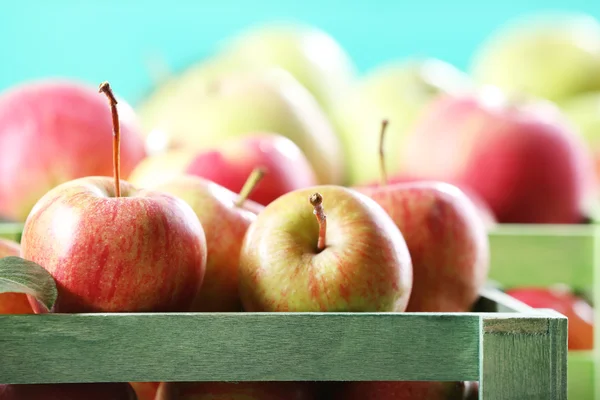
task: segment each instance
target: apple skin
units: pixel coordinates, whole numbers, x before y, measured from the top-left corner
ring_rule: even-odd
[[[0,198],[0,216],[10,220],[24,221],[35,203],[48,191],[60,183],[86,176],[112,176],[113,170],[111,141],[112,131],[111,113],[104,97],[98,94],[97,88],[73,81],[48,79],[29,82],[12,88],[0,95],[0,149],[4,150],[0,157],[0,190],[3,194]],[[118,106],[121,125],[121,173],[125,178],[146,155],[144,140],[133,109],[120,98]]]
[[[574,295],[568,290],[563,290],[556,288],[546,288],[524,287],[522,288],[515,288],[506,291],[507,294],[534,308],[543,308],[552,309],[566,316],[568,319],[569,330],[568,335],[568,350],[592,350],[594,346],[593,308],[588,303]]]
[[[444,400],[463,400],[465,395],[465,382],[413,381],[363,381],[359,382],[352,382],[341,384],[339,389],[332,399],[336,400]]]
[[[375,201],[352,189],[331,185],[324,185],[294,191],[284,195],[268,205],[258,216],[257,220],[251,224],[245,237],[240,258],[239,280],[242,303],[246,311],[318,312],[405,311],[412,285],[412,268],[410,256],[402,235],[389,216]],[[319,226],[308,198],[315,192],[322,194],[324,211],[327,219],[327,231],[326,248],[318,253],[317,244]]]
[[[206,271],[202,288],[192,304],[191,311],[230,312],[241,311],[242,307],[238,291],[238,270],[241,247],[246,232],[251,223],[256,219],[256,214],[241,207],[237,207],[235,203],[239,196],[235,193],[219,185],[199,177],[183,175],[150,188],[154,190],[174,195],[186,201],[193,208],[205,231],[208,255],[206,265]]]
[[[229,139],[249,135],[256,132],[268,132],[288,137],[300,148],[316,172],[319,183],[339,183],[343,181],[345,170],[342,146],[329,120],[312,95],[289,73],[278,68],[258,71],[239,71],[225,73],[217,78],[205,81],[183,75],[174,84],[179,88],[166,90],[167,95],[159,88],[140,106],[148,144],[150,148],[204,150],[211,149]]]
[[[453,185],[439,182],[413,182],[374,187],[355,188],[376,201],[388,213],[403,235],[409,250],[413,266],[413,285],[407,312],[468,312],[478,297],[479,291],[486,281],[489,268],[489,244],[487,236],[487,230],[474,205],[462,191]]]
[[[33,309],[29,303],[27,295],[20,293],[0,293],[0,314],[33,314]],[[11,256],[20,256],[20,245],[16,241],[0,238],[0,258]]]
[[[22,257],[40,264],[55,278],[58,290],[58,298],[52,311],[63,313],[102,312],[149,312],[186,311],[200,288],[204,275],[207,255],[205,234],[201,225],[190,206],[180,199],[164,193],[137,189],[125,181],[121,181],[121,198],[115,198],[114,179],[106,177],[88,177],[71,181],[57,186],[40,199],[26,220],[21,242]],[[36,313],[44,312],[42,306],[30,296],[30,302]]]
[[[12,385],[0,384],[0,400],[105,400],[137,400],[135,393],[131,386],[127,383],[87,383],[83,384],[27,384]]]
[[[138,400],[155,400],[156,395],[160,382],[131,382],[129,383],[134,390]]]
[[[317,185],[317,179],[311,165],[299,148],[289,139],[280,135],[266,133],[233,139],[216,148],[204,151],[187,151],[169,152],[149,157],[142,161],[132,173],[129,181],[141,187],[149,187],[157,181],[183,174],[194,175],[208,179],[223,186],[236,193],[240,192],[247,179],[255,168],[262,167],[266,168],[266,173],[248,198],[260,204],[266,205],[285,193],[301,188]]]
[[[159,387],[155,400],[283,400],[316,400],[316,391],[313,384],[301,382],[198,382],[163,382]]]
[[[427,179],[451,182],[471,189],[487,203],[500,223],[578,223],[586,211],[587,202],[596,195],[596,180],[591,154],[578,134],[554,105],[546,102],[520,103],[509,102],[503,94],[494,88],[485,88],[476,95],[446,96],[435,101],[410,136],[403,156],[407,174]]]

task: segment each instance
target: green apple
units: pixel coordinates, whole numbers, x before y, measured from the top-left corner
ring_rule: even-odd
[[[600,89],[600,23],[591,16],[578,13],[547,13],[532,15],[514,20],[503,26],[484,43],[474,58],[472,68],[473,75],[479,83],[496,85],[511,94],[524,94],[556,101],[583,92]]]
[[[400,152],[405,136],[423,108],[434,98],[441,93],[457,93],[470,87],[470,80],[466,75],[453,66],[441,60],[429,58],[415,59],[395,61],[380,66],[370,72],[354,86],[343,102],[339,103],[335,113],[334,121],[345,149],[348,168],[348,179],[350,184],[360,184],[375,180],[379,177],[378,149],[379,139],[378,131],[383,119],[387,119],[389,123],[385,152],[389,172],[394,175],[400,171]]]

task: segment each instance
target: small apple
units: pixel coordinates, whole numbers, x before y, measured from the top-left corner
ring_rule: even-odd
[[[20,384],[16,385],[8,384],[0,384],[0,400],[109,400],[137,400],[135,392],[129,384],[125,383],[85,383],[83,384]]]
[[[33,312],[32,308],[29,303],[27,295],[20,293],[0,293],[0,314],[32,314]],[[0,258],[11,256],[20,256],[20,244],[14,241],[0,238]]]
[[[568,346],[569,350],[592,350],[594,347],[593,319],[594,313],[593,308],[585,301],[574,295],[570,290],[560,287],[547,288],[525,287],[520,288],[515,288],[505,291],[509,295],[534,308],[543,308],[552,309],[564,315],[568,318],[569,331],[568,332]]]
[[[343,384],[340,390],[334,395],[334,400],[443,400],[463,400],[465,395],[465,382],[415,381],[362,381],[358,382],[351,382]]]
[[[25,222],[21,244],[21,257],[39,264],[54,277],[58,290],[58,297],[53,311],[62,313],[103,312],[186,311],[199,290],[205,273],[206,256],[206,240],[202,226],[190,206],[180,199],[164,193],[137,189],[125,181],[119,180],[119,151],[120,133],[116,101],[107,83],[103,83],[99,88],[109,99],[114,121],[114,179],[107,177],[85,177],[61,184],[44,195],[36,204]],[[44,310],[31,296],[30,301],[36,313]]]
[[[460,187],[469,187],[490,206],[499,223],[578,223],[587,211],[588,201],[596,196],[596,179],[591,154],[577,132],[553,104],[542,101],[509,101],[499,90],[489,87],[474,95],[445,96],[435,101],[409,136],[403,157],[407,173],[422,178],[456,183]]]
[[[316,400],[316,395],[314,387],[311,383],[299,382],[163,382],[159,387],[155,400]]]
[[[94,89],[82,83],[64,80],[43,80],[16,86],[0,95],[0,187],[0,217],[10,220],[24,221],[35,203],[48,191],[57,185],[79,177],[92,176],[112,176],[113,165],[110,160],[111,150],[108,138],[111,133],[111,116],[104,103]],[[133,109],[121,99],[118,106],[122,117],[122,129],[124,136],[122,145],[123,161],[120,169],[127,176],[146,155],[144,143]]]
[[[288,138],[274,134],[252,134],[252,135],[231,139],[212,149],[198,151],[188,150],[172,151],[148,157],[138,165],[129,178],[129,182],[140,187],[151,187],[158,182],[183,174],[193,175],[205,178],[223,186],[234,192],[239,192],[252,171],[259,167],[265,168],[268,172],[253,191],[249,198],[265,206],[280,196],[293,190],[316,185],[318,180],[309,162],[299,148]]]
[[[387,214],[376,202],[352,189],[331,185],[325,185],[297,190],[284,195],[268,205],[250,226],[244,240],[240,258],[239,288],[244,310],[251,312],[264,311],[334,311],[338,312],[385,311],[405,311],[412,284],[412,268],[409,253],[401,233]]]

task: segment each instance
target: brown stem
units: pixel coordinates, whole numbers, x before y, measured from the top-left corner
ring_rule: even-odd
[[[120,180],[120,131],[119,118],[117,108],[117,101],[108,82],[102,82],[99,87],[99,93],[104,93],[108,99],[112,115],[113,133],[113,171],[115,186],[115,193],[116,197],[121,197]]]
[[[258,167],[253,170],[244,184],[236,201],[235,204],[236,207],[241,207],[248,198],[259,182],[264,176],[266,173],[266,168]]]
[[[380,177],[381,181],[380,182],[382,186],[386,186],[388,181],[387,177],[387,173],[385,165],[384,144],[384,139],[388,124],[388,120],[384,119],[381,124],[381,127],[379,141],[379,148],[380,170],[381,175]]]
[[[317,246],[318,251],[322,251],[326,246],[326,216],[323,209],[322,202],[323,199],[321,193],[315,193],[310,196],[309,200],[314,209],[313,213],[316,217],[319,224],[319,234]]]

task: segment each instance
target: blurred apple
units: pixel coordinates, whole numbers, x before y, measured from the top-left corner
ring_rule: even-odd
[[[411,381],[361,381],[359,382],[350,382],[342,385],[339,391],[334,396],[334,400],[463,400],[466,392],[466,386],[464,382]]]
[[[156,395],[160,382],[131,382],[130,384],[134,390],[138,400],[155,400]]]
[[[266,173],[248,198],[261,204],[266,205],[287,192],[317,184],[317,178],[309,162],[299,148],[290,140],[280,135],[270,134],[251,134],[251,135],[229,140],[214,148],[202,151],[184,150],[175,150],[149,157],[142,161],[132,173],[129,181],[140,187],[150,187],[158,183],[183,174],[193,175],[205,178],[221,185],[236,193],[240,192],[247,178],[254,169],[260,167],[265,169]]]
[[[9,292],[7,293],[0,293],[0,314],[34,314],[33,309],[29,303],[27,295],[22,293],[15,293]],[[0,238],[0,258],[11,256],[20,256],[20,244],[11,240]]]
[[[274,68],[262,71],[234,72],[221,75],[214,79],[197,79],[190,75],[180,76],[176,89],[171,88],[163,90],[159,87],[141,107],[144,111],[140,111],[147,137],[147,144],[155,153],[167,148],[181,148],[193,150],[207,150],[231,138],[248,135],[255,132],[268,132],[286,136],[300,148],[312,165],[320,183],[335,183],[343,181],[344,169],[342,147],[328,119],[314,98],[292,75],[281,69]]]
[[[106,400],[135,400],[136,396],[134,391],[130,385],[126,383],[85,383],[81,384],[20,384],[16,385],[6,384],[0,384],[0,400]]]
[[[310,383],[302,382],[199,382],[165,382],[160,385],[157,393],[156,400],[312,400],[316,399],[315,387]]]
[[[334,121],[343,143],[346,154],[350,184],[363,184],[378,177],[378,138],[377,131],[382,119],[388,119],[389,123],[385,153],[390,174],[398,174],[400,167],[400,152],[406,135],[424,107],[441,93],[459,94],[470,88],[470,81],[465,74],[446,62],[437,59],[425,58],[391,62],[376,68],[359,81],[337,106]]]
[[[112,176],[113,170],[111,136],[112,123],[111,114],[104,98],[97,93],[97,88],[73,81],[49,80],[30,82],[16,86],[0,95],[0,197],[0,216],[6,219],[24,221],[35,203],[48,191],[61,183],[84,176]],[[121,155],[121,173],[125,178],[146,155],[142,136],[132,109],[125,101],[119,100],[118,106],[121,119]]]
[[[486,42],[482,46],[474,58],[472,69],[476,80],[481,83],[497,85],[511,95],[521,93],[556,101],[576,94],[600,88],[600,23],[590,15],[578,13],[539,13],[525,16],[514,20],[503,26]]]

